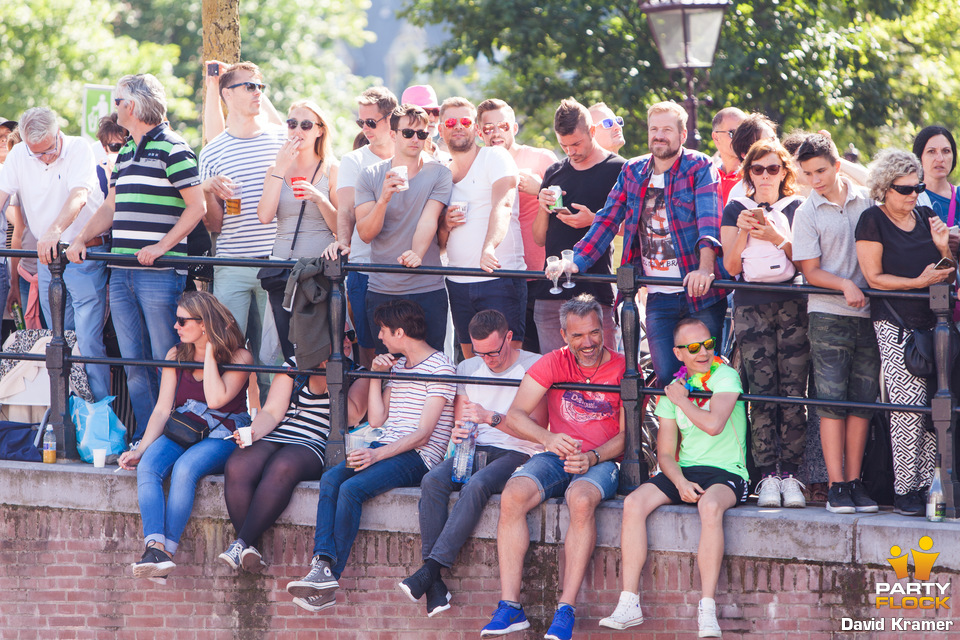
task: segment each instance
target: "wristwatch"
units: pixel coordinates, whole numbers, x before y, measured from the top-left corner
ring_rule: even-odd
[[[600,464],[601,463],[601,459],[598,452],[594,449],[589,451],[591,452],[589,453],[593,453],[596,458],[596,464]]]
[[[490,426],[496,427],[503,421],[503,416],[497,412],[493,412],[492,418],[490,422]]]

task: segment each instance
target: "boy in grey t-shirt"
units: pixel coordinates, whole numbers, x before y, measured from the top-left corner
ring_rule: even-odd
[[[449,201],[452,187],[452,177],[449,169],[430,160],[423,152],[428,122],[426,113],[422,108],[411,105],[400,105],[391,116],[391,134],[395,139],[395,157],[361,170],[355,190],[356,228],[360,239],[370,244],[371,258],[373,264],[391,264],[397,262],[406,267],[440,266],[440,252],[437,240],[438,220]],[[401,298],[415,301],[425,309],[427,322],[427,343],[441,351],[445,340],[448,303],[442,276],[370,273],[365,305],[368,325],[375,340],[377,353],[386,353],[386,348],[377,336],[373,315],[377,306],[391,300]],[[406,179],[402,178],[398,169],[406,169]]]
[[[830,138],[817,134],[809,137],[798,149],[797,156],[801,169],[813,188],[809,198],[797,209],[794,219],[793,259],[798,263],[808,283],[815,286],[842,291],[843,296],[821,294],[808,297],[809,335],[816,392],[818,399],[875,402],[878,394],[880,362],[875,333],[870,320],[869,303],[861,290],[866,284],[857,260],[854,232],[862,212],[874,204],[872,199],[839,174],[839,154]],[[862,459],[872,412],[819,407],[821,442],[830,485],[826,510],[835,513],[873,512],[878,510],[876,502],[869,498],[860,480]]]

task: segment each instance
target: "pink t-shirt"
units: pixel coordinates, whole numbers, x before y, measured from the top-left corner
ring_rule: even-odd
[[[543,270],[545,263],[545,248],[537,245],[533,238],[532,229],[539,205],[537,196],[519,192],[519,220],[521,231],[526,269],[537,271]],[[542,179],[545,172],[549,167],[558,161],[556,155],[550,150],[532,147],[525,145],[515,145],[516,152],[514,159],[519,169],[532,172]]]
[[[620,432],[620,418],[621,398],[619,392],[601,392],[548,389],[547,396],[550,431],[556,433],[564,433],[583,441],[582,450],[588,451],[602,445]],[[611,358],[594,373],[593,368],[581,370],[567,346],[545,355],[528,369],[527,374],[540,385],[548,388],[555,383],[567,382],[586,383],[588,376],[590,384],[608,384],[619,385],[625,371],[625,360],[622,354],[610,352]]]

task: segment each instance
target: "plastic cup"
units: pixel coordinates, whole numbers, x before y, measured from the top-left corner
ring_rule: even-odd
[[[231,196],[226,200],[225,215],[239,215],[241,211],[242,182],[234,182],[228,186]]]
[[[408,168],[405,166],[396,166],[391,169],[392,172],[396,174],[404,181],[403,184],[398,187],[398,190],[403,191],[407,190],[409,187],[408,172]]]
[[[297,186],[293,186],[293,191],[295,198],[299,199],[303,198],[305,194],[303,189]],[[308,179],[303,176],[296,176],[291,178],[291,183],[295,183],[302,180],[304,181]]]
[[[349,455],[353,451],[368,448],[368,444],[363,434],[358,434],[346,433],[344,439],[345,455]],[[346,466],[349,468],[356,468],[361,465],[355,465],[347,461]]]
[[[244,446],[248,446],[252,445],[252,427],[239,427],[238,432],[240,436],[240,441]]]
[[[105,462],[107,451],[105,448],[98,448],[92,450],[93,456],[93,463],[94,467],[99,468],[105,467]]]

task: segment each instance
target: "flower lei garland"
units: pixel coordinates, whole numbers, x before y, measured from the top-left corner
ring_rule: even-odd
[[[717,368],[723,364],[722,358],[718,356],[714,356],[709,372],[703,373],[696,373],[688,377],[688,371],[686,366],[682,366],[675,375],[676,379],[680,380],[688,391],[711,391],[708,386],[708,381]],[[703,398],[690,398],[691,401],[701,406],[709,399]]]

